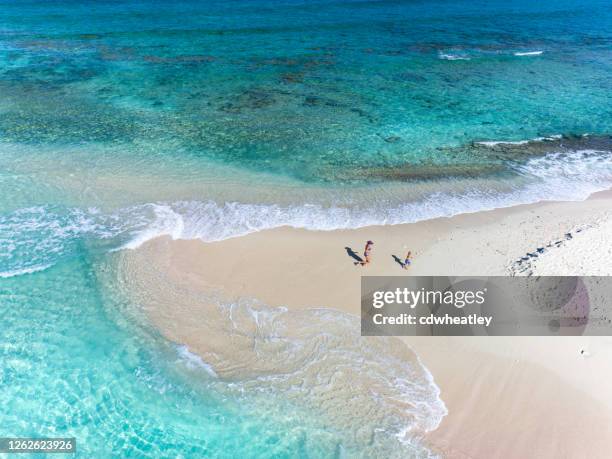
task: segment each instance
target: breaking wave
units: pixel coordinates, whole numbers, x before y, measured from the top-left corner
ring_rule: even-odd
[[[443,52],[439,52],[438,57],[443,60],[452,60],[450,61],[459,60],[470,60],[472,59],[468,55],[459,53]]]
[[[517,56],[535,56],[542,55],[543,53],[543,51],[539,50],[537,51],[533,51],[515,52],[514,55]]]
[[[150,204],[154,217],[144,229],[137,231],[124,248],[135,248],[154,237],[169,236],[175,239],[201,239],[205,241],[217,241],[267,229],[285,226],[314,230],[332,230],[357,228],[366,226],[411,223],[424,220],[547,200],[584,200],[592,193],[612,187],[612,153],[598,150],[581,150],[568,153],[552,153],[510,165],[511,169],[519,176],[526,180],[527,185],[517,185],[504,192],[488,189],[476,189],[459,194],[444,192],[432,193],[416,201],[390,206],[384,202],[369,206],[339,207],[327,207],[317,204],[305,204],[285,207],[274,205],[232,203],[220,204],[213,202],[182,202],[170,204]]]
[[[105,251],[136,248],[156,237],[167,236],[176,239],[200,239],[204,241],[217,241],[283,226],[314,230],[332,230],[407,223],[547,200],[584,200],[592,193],[612,188],[612,152],[603,149],[589,148],[566,151],[555,147],[558,135],[522,142],[480,142],[481,149],[523,149],[550,143],[552,152],[506,163],[511,176],[497,179],[486,186],[476,183],[458,190],[441,182],[440,190],[415,197],[410,187],[404,187],[405,201],[399,193],[391,202],[388,195],[377,198],[374,193],[369,201],[345,202],[341,205],[301,202],[291,205],[231,202],[199,201],[155,202],[126,207],[112,212],[103,212],[96,208],[83,209],[42,206],[22,209],[0,216],[0,272],[3,278],[31,273],[49,267],[60,258],[73,252],[78,244],[87,243],[88,249]]]

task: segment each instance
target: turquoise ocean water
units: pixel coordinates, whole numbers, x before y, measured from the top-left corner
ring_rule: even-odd
[[[326,229],[406,222],[545,199],[581,199],[612,184],[612,6],[605,0],[523,1],[58,1],[0,1],[0,385],[0,435],[76,435],[82,457],[112,457],[114,453],[134,457],[352,457],[389,444],[398,457],[429,455],[411,433],[435,427],[444,411],[433,383],[416,359],[383,376],[393,388],[408,380],[400,396],[410,399],[405,415],[382,409],[376,418],[385,428],[341,422],[320,406],[313,386],[303,385],[297,402],[286,386],[257,379],[226,381],[182,347],[167,342],[138,318],[138,306],[122,289],[113,262],[118,250],[129,250],[158,235],[217,240],[281,225]],[[366,369],[382,363],[363,349],[350,318],[337,318],[341,340],[316,346],[317,353],[305,351],[318,334],[305,329],[290,361],[318,361],[324,353],[358,355]]]

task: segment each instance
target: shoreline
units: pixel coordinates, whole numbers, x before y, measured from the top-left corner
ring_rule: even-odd
[[[578,202],[544,202],[407,224],[332,231],[312,231],[290,228],[277,228],[217,242],[156,238],[133,250],[121,251],[119,259],[123,272],[140,291],[155,292],[154,305],[141,298],[147,317],[168,340],[185,345],[208,362],[212,353],[229,351],[211,348],[211,342],[199,336],[210,312],[198,304],[214,298],[237,303],[254,298],[271,307],[286,307],[292,314],[322,307],[359,315],[360,275],[512,275],[514,264],[543,246],[551,245],[530,268],[537,276],[540,262],[549,270],[566,267],[567,250],[572,256],[593,256],[599,248],[588,244],[592,233],[599,245],[612,216],[612,191],[604,191]],[[612,340],[605,337],[512,337],[443,338],[407,337],[402,339],[431,373],[449,412],[437,429],[425,435],[425,442],[446,457],[502,457],[501,450],[512,448],[519,456],[556,457],[560,455],[600,457],[612,433],[612,400],[605,384],[612,376],[612,363],[605,358],[612,349]],[[375,241],[371,266],[354,266],[352,257],[362,251],[362,243],[369,238]],[[608,272],[605,257],[598,258],[603,266],[575,264],[582,269],[590,267],[596,271],[572,272],[581,275]],[[413,251],[413,265],[406,271],[391,257],[403,258],[405,250]],[[182,302],[181,295],[187,291],[200,297],[197,301]],[[569,232],[576,234],[569,242],[562,239]],[[550,444],[551,434],[564,442]],[[588,359],[579,352],[588,349]]]
[[[595,193],[585,201],[545,202],[439,218],[406,224],[366,227],[350,230],[315,231],[297,228],[281,227],[214,242],[180,239],[174,240],[167,236],[155,238],[128,252],[161,257],[158,261],[172,267],[167,273],[172,281],[187,276],[195,287],[208,291],[214,291],[230,300],[242,297],[255,298],[270,306],[313,307],[331,307],[352,313],[359,313],[359,278],[363,275],[511,275],[516,262],[543,247],[563,240],[568,232],[612,218],[612,190]],[[366,239],[375,241],[371,264],[364,268],[354,265],[357,256],[361,258]],[[397,260],[402,260],[408,250],[412,250],[413,262],[409,270],[403,270]],[[554,247],[541,257],[555,256],[563,248]],[[586,271],[572,273],[576,275],[596,274]],[[580,237],[588,237],[588,231],[582,231]]]

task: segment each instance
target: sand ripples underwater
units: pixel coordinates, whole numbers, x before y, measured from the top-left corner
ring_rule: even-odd
[[[185,283],[172,283],[157,262],[152,266],[148,247],[118,255],[120,284],[129,286],[129,294],[143,316],[179,347],[190,363],[200,365],[206,373],[215,375],[214,381],[222,392],[273,394],[312,413],[321,425],[346,436],[345,448],[362,457],[386,457],[427,456],[431,453],[421,444],[420,438],[425,432],[435,429],[447,411],[432,377],[413,352],[398,339],[377,337],[364,338],[360,336],[358,318],[332,309],[291,310],[284,308],[273,308],[251,299],[229,302],[222,300],[213,292],[194,291]]]

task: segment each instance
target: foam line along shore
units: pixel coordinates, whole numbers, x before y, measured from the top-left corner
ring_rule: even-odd
[[[256,348],[258,357],[270,358],[260,340],[300,341],[316,347],[299,356],[301,362],[317,357],[320,350],[312,333],[327,335],[329,326],[338,326],[332,334],[346,337],[333,343],[344,348],[349,328],[341,332],[340,320],[357,320],[360,302],[359,277],[367,270],[367,275],[538,275],[538,266],[562,270],[566,259],[573,259],[572,275],[610,275],[610,264],[607,256],[600,256],[602,235],[612,220],[612,192],[608,191],[593,195],[585,202],[549,202],[468,214],[410,224],[323,232],[283,227],[217,242],[173,240],[166,236],[154,239],[135,249],[118,253],[116,263],[124,284],[132,286],[146,320],[158,328],[165,337],[202,357],[216,371],[267,373],[269,366],[255,365],[239,342],[248,348]],[[449,457],[489,457],[511,447],[521,455],[532,455],[535,444],[540,457],[553,457],[559,454],[600,456],[610,435],[612,399],[604,384],[612,374],[612,366],[606,356],[612,349],[612,341],[606,337],[421,338],[409,336],[398,342],[375,338],[363,338],[366,350],[392,356],[406,345],[416,352],[419,364],[425,364],[435,385],[427,397],[438,393],[445,406],[437,414],[448,413],[424,431],[403,420],[405,439],[417,439],[433,451]],[[366,268],[356,267],[349,252],[367,239],[375,240],[372,264]],[[354,385],[342,391],[359,401],[365,380],[354,376]],[[415,256],[407,274],[395,260],[410,248]],[[377,398],[397,400],[398,396],[377,385]],[[349,351],[365,365],[372,364],[363,349]],[[416,393],[403,394],[413,403],[426,394],[425,385]],[[221,328],[234,337],[226,346],[219,338]],[[540,441],[552,435],[563,435],[563,444]],[[575,424],[576,419],[593,419],[595,428]],[[216,321],[219,313],[224,321],[230,318],[231,324],[221,325]],[[418,405],[434,411],[433,397],[426,405]],[[378,407],[393,410],[394,401]],[[530,260],[530,273],[523,269],[525,260]],[[383,378],[396,383],[390,374]]]

